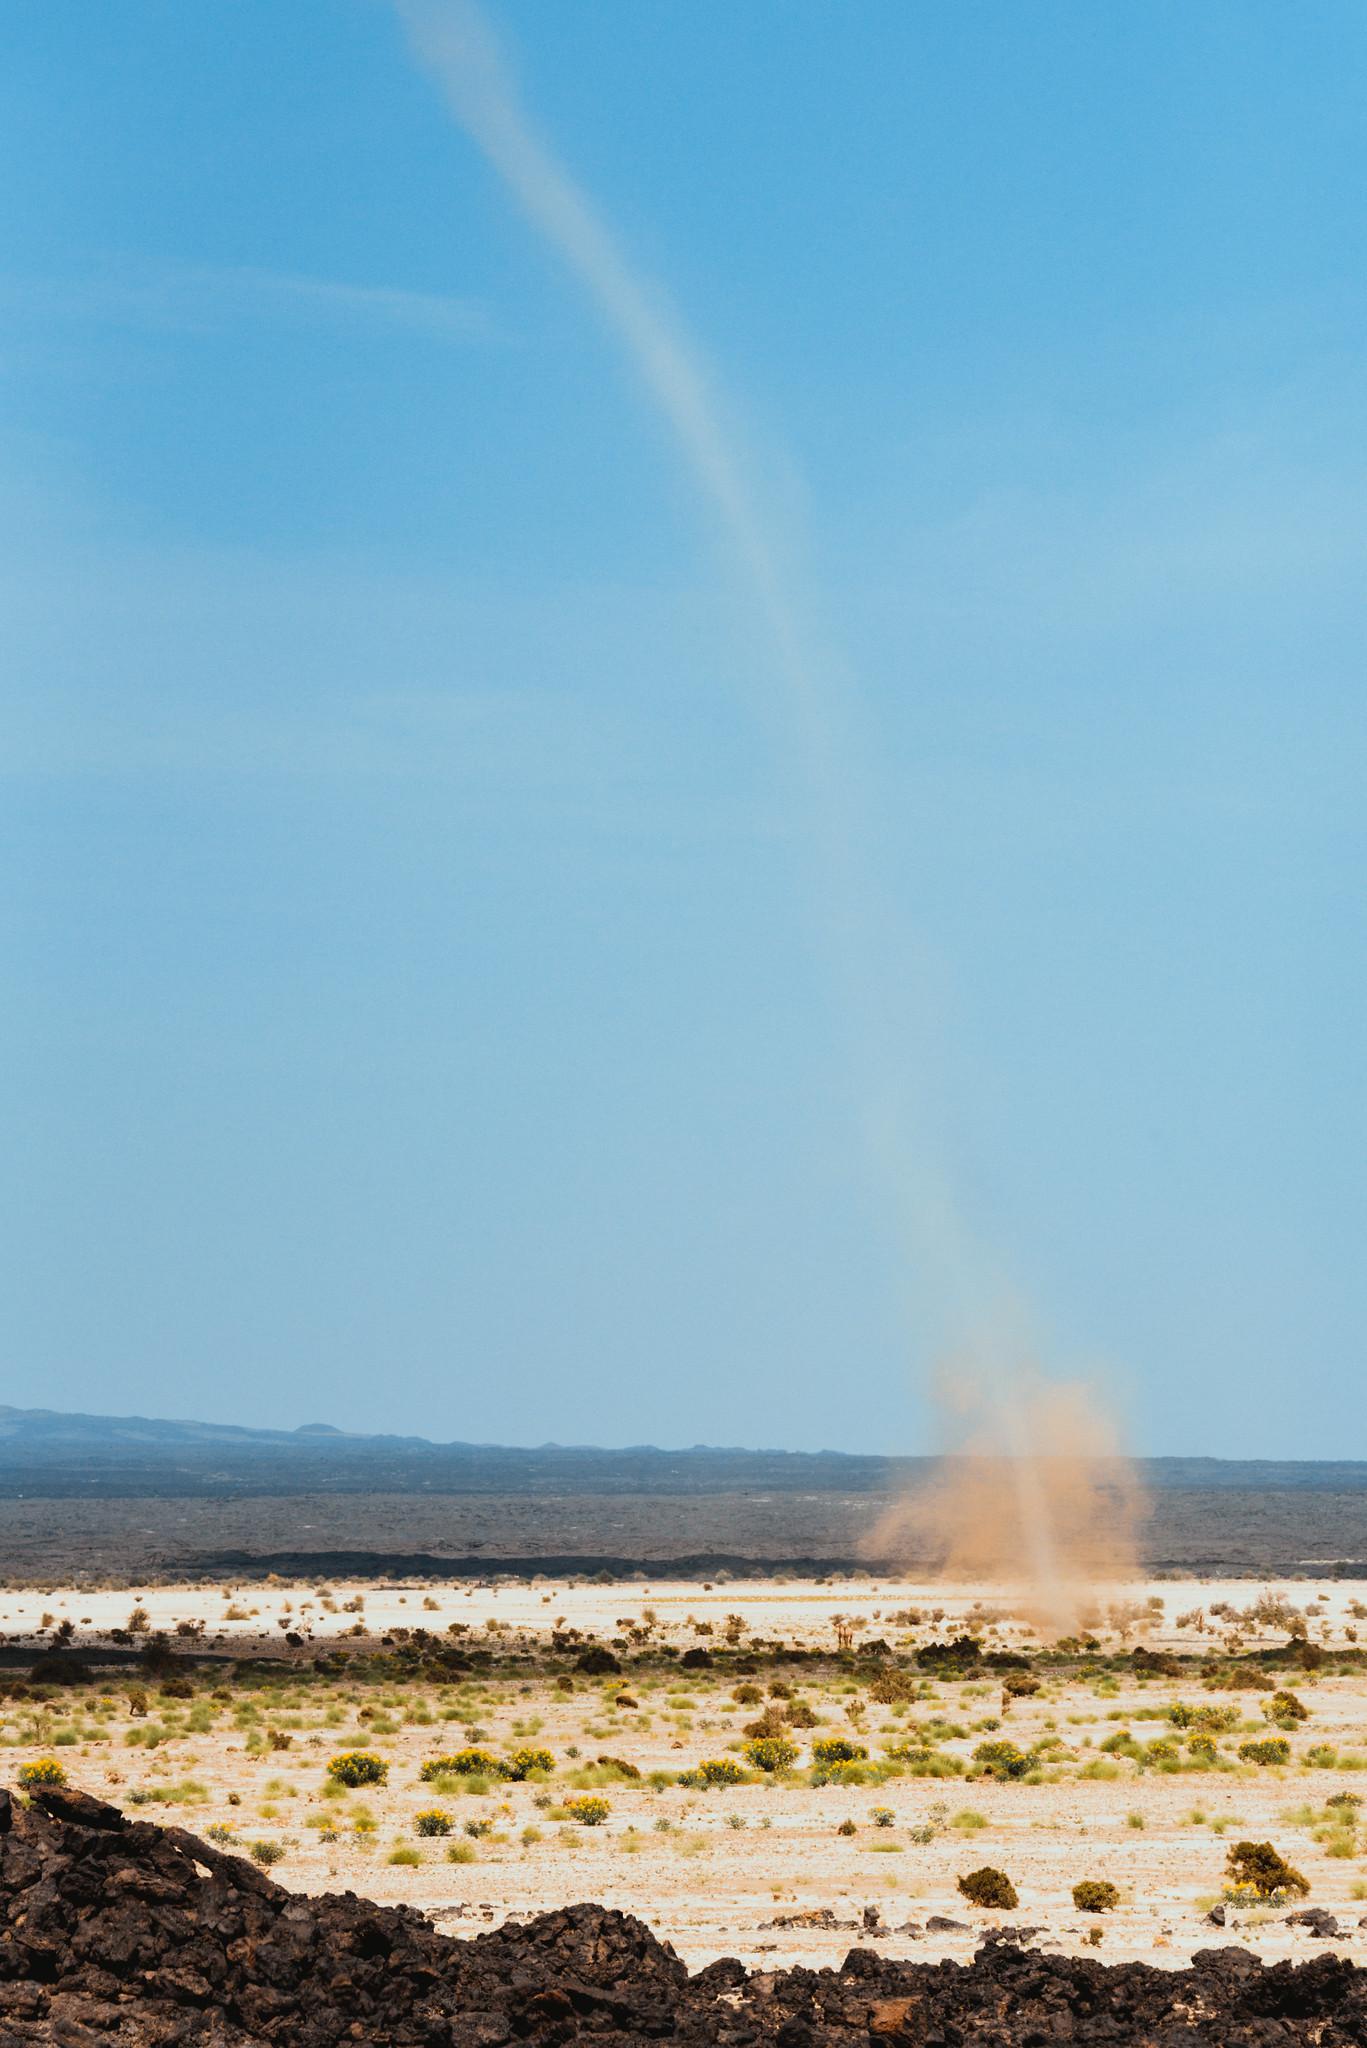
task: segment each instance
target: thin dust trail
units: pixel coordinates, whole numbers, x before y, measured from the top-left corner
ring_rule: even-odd
[[[891,1023],[889,941],[872,909],[879,898],[860,845],[869,807],[851,760],[841,708],[840,668],[815,631],[696,345],[643,281],[599,209],[538,130],[475,0],[395,0],[412,45],[455,117],[496,170],[528,220],[587,292],[666,422],[769,646],[785,742],[797,758],[808,803],[831,985],[841,1009],[863,1109],[864,1134],[899,1227],[905,1293],[934,1291],[956,1333],[965,1333],[991,1398],[983,1406],[996,1461],[992,1487],[970,1481],[970,1508],[950,1466],[936,1496],[946,1526],[949,1569],[971,1556],[1026,1577],[1044,1614],[1061,1621],[1075,1602],[1064,1588],[1103,1565],[1108,1546],[1083,1534],[1097,1520],[1077,1510],[1097,1489],[1096,1475],[1079,1480],[1088,1456],[1076,1446],[1098,1436],[1092,1425],[1054,1448],[1052,1432],[1079,1419],[1075,1389],[1043,1404],[1023,1373],[1020,1331],[1003,1327],[1001,1278],[966,1226],[925,1135],[923,1092],[914,1088],[905,1034]],[[1003,1535],[992,1545],[975,1533],[1002,1492],[1004,1457],[1013,1510],[994,1518]],[[974,1473],[988,1451],[973,1452]]]

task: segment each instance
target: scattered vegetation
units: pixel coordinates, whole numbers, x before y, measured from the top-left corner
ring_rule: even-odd
[[[566,1799],[563,1809],[568,1818],[578,1824],[591,1827],[601,1825],[609,1816],[611,1809],[609,1801],[599,1796],[583,1795]]]
[[[1304,1896],[1311,1890],[1308,1881],[1282,1857],[1271,1842],[1241,1841],[1228,1850],[1227,1867],[1232,1885],[1245,1888],[1261,1900],[1274,1902],[1292,1896]]]
[[[335,1784],[352,1789],[367,1785],[383,1785],[387,1779],[389,1767],[386,1761],[371,1751],[356,1750],[339,1753],[331,1758],[327,1767],[328,1775]]]
[[[21,1789],[28,1790],[65,1786],[68,1781],[66,1769],[57,1758],[45,1756],[21,1765],[18,1774],[18,1783]]]
[[[959,1893],[972,1904],[981,1908],[1012,1910],[1020,1904],[1015,1887],[1005,1873],[991,1866],[983,1866],[976,1870],[960,1876],[955,1882]]]

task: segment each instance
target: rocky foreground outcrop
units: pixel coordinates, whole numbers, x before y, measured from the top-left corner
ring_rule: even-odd
[[[839,1970],[750,1972],[728,1958],[690,1976],[671,1948],[632,1917],[586,1904],[462,1940],[443,1937],[412,1909],[379,1907],[353,1895],[307,1897],[284,1890],[254,1867],[180,1830],[127,1820],[117,1809],[70,1790],[47,1790],[22,1809],[0,1791],[0,2044],[49,2043],[55,2048],[179,2044],[223,2048],[273,2042],[315,2048],[358,2042],[398,2048],[499,2048],[499,2044],[678,2042],[811,2048],[877,2041],[914,2044],[1177,2043],[1367,2043],[1367,1974],[1331,1953],[1304,1964],[1264,1967],[1237,1948],[1209,1950],[1182,1972],[1047,1956],[1005,1940],[987,1944],[971,1965],[894,1962],[856,1948]]]

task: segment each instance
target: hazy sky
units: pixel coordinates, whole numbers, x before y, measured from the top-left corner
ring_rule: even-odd
[[[0,86],[0,1086],[3,1090],[3,1401],[497,1439],[927,1448],[921,1386],[944,1330],[934,1253],[901,1237],[865,1136],[871,1104],[822,927],[829,886],[754,624],[709,519],[621,349],[454,121],[381,0],[72,0],[8,11]],[[530,110],[705,364],[841,691],[879,988],[939,1171],[1033,1319],[1050,1368],[1105,1373],[1144,1451],[1367,1456],[1367,1129],[1366,216],[1365,15],[1354,5],[949,6],[761,0],[508,1],[490,12]]]

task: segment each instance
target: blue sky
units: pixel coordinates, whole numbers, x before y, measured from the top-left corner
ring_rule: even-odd
[[[621,347],[452,116],[380,0],[80,0],[11,14],[0,100],[0,779],[5,1400],[496,1439],[928,1448],[924,1382],[947,1332],[934,1247],[896,1228],[824,919],[830,884],[753,626],[710,519]],[[1315,1456],[1363,1449],[1367,1001],[1364,392],[1364,16],[1351,6],[930,7],[516,2],[490,14],[533,116],[704,363],[833,679],[878,986],[919,1136],[1053,1371],[1102,1373],[1140,1450]]]

